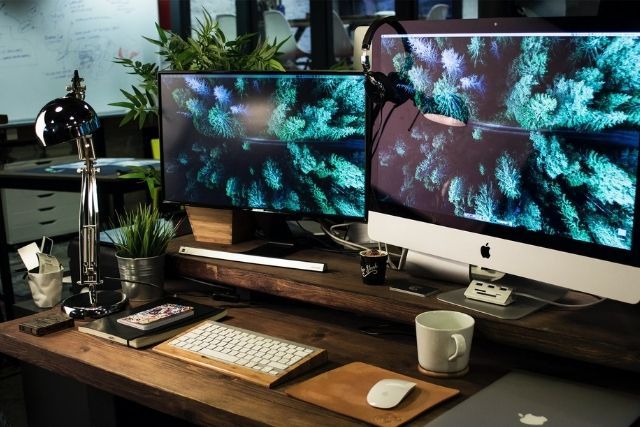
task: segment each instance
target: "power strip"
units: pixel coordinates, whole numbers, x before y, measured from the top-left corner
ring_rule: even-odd
[[[481,281],[477,280],[473,280],[464,293],[464,297],[471,299],[490,303],[498,305],[506,306],[513,302],[513,293],[514,289],[509,287]]]
[[[279,267],[319,272],[324,272],[326,269],[326,264],[320,263],[292,260],[281,258],[277,258],[220,251],[185,246],[181,246],[178,252],[181,254],[199,256],[208,258],[232,261]]]

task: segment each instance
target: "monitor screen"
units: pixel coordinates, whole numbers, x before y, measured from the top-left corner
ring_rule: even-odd
[[[405,95],[402,103],[384,105],[374,124],[371,186],[374,194],[370,231],[372,237],[425,253],[634,303],[640,299],[640,255],[637,199],[640,111],[640,28],[622,24],[617,28],[606,28],[592,20],[546,19],[483,19],[430,23],[405,22],[406,35],[382,30],[373,59],[374,67],[392,78],[397,89]],[[465,122],[465,126],[449,126],[429,119],[434,113]],[[411,236],[398,231],[398,224],[405,224]]]
[[[351,72],[161,72],[159,76],[160,98],[160,129],[164,199],[189,205],[218,208],[232,208],[289,214],[297,217],[355,219],[364,220],[366,216],[367,163],[366,159],[364,74]]]

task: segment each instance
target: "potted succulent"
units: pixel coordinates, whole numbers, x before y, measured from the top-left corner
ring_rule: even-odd
[[[118,265],[123,291],[132,302],[147,302],[159,298],[163,295],[164,269],[165,254],[170,240],[174,238],[179,225],[163,219],[156,206],[140,205],[137,208],[116,216],[115,230],[111,238],[115,246]]]

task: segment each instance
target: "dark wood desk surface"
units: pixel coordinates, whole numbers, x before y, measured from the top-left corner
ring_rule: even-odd
[[[453,309],[467,312],[476,319],[476,334],[498,343],[640,373],[640,306],[608,301],[587,309],[572,310],[549,307],[516,321],[505,321],[438,301],[436,296],[421,298],[390,291],[387,286],[366,286],[360,281],[359,262],[356,257],[312,250],[296,252],[289,258],[328,263],[328,272],[316,273],[188,256],[171,256],[168,260],[168,267],[173,273],[206,281],[221,283],[341,310],[372,316],[412,326],[416,314],[433,309]],[[177,238],[169,247],[175,253],[181,245],[220,249],[220,246],[197,242],[190,235]],[[445,291],[455,289],[461,286],[423,279],[423,283]],[[388,283],[408,279],[405,273],[389,271]],[[226,250],[243,250],[256,243],[248,242],[230,247],[221,247]],[[570,292],[569,301],[580,301],[581,295]]]
[[[476,315],[477,327],[471,352],[470,372],[461,379],[430,379],[418,372],[413,320],[416,313],[435,308],[453,308],[432,298],[419,298],[390,291],[386,287],[372,287],[361,284],[357,257],[313,251],[297,252],[292,258],[326,262],[330,270],[325,273],[315,273],[176,255],[179,245],[216,247],[195,242],[191,235],[175,239],[170,248],[169,272],[258,291],[255,305],[230,307],[226,323],[328,349],[329,364],[271,390],[145,350],[136,350],[70,329],[42,337],[31,336],[18,331],[19,319],[0,324],[0,351],[24,362],[164,413],[201,425],[284,425],[288,426],[361,425],[358,421],[289,397],[283,392],[288,385],[323,371],[354,361],[361,361],[400,373],[461,390],[461,395],[425,413],[412,424],[418,425],[436,417],[512,369],[524,369],[639,394],[638,308],[614,303],[578,312],[549,309],[516,322],[504,322]],[[168,281],[186,290],[193,286],[187,280]],[[399,272],[389,272],[389,281],[405,278]],[[365,335],[364,329],[382,331],[380,335]],[[227,249],[239,249],[252,245],[248,243]],[[443,289],[454,286],[432,282]],[[197,298],[201,302],[214,302],[208,298]]]
[[[436,417],[513,368],[530,370],[636,393],[640,375],[614,369],[594,369],[593,365],[497,345],[481,337],[475,338],[471,352],[470,372],[462,378],[440,379],[426,377],[418,372],[413,328],[407,325],[394,328],[385,335],[373,336],[362,333],[359,329],[379,325],[379,320],[335,310],[279,299],[248,307],[230,308],[226,323],[328,349],[329,362],[322,367],[273,389],[269,389],[223,375],[205,368],[189,364],[147,350],[136,350],[70,329],[42,337],[35,337],[18,331],[19,319],[0,324],[0,351],[27,363],[53,372],[164,413],[201,425],[229,426],[246,425],[309,426],[331,425],[336,426],[363,425],[358,421],[292,398],[284,393],[287,386],[324,371],[354,361],[361,361],[417,378],[461,390],[461,395],[425,413],[411,424],[418,425]]]

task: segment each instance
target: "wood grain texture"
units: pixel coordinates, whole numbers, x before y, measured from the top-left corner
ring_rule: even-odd
[[[427,310],[440,309],[465,311],[476,319],[477,332],[499,343],[622,369],[640,372],[640,336],[637,332],[640,316],[639,306],[607,301],[585,310],[572,310],[549,307],[517,321],[505,321],[438,301],[436,295],[422,298],[391,291],[385,286],[368,286],[361,282],[357,257],[311,250],[297,252],[288,258],[327,263],[328,272],[316,273],[189,256],[177,255],[177,248],[182,245],[240,252],[249,248],[256,242],[246,242],[240,245],[224,246],[199,243],[190,236],[183,236],[172,242],[168,264],[170,273],[210,282],[220,283],[347,311],[411,325],[416,315]],[[424,279],[412,279],[444,291],[456,289],[459,285]],[[397,271],[388,271],[387,282],[407,280],[409,276]],[[569,292],[568,301],[584,302],[579,294]]]
[[[193,231],[195,239],[200,242],[206,242],[224,244],[229,244],[241,242],[249,239],[253,236],[254,228],[251,218],[246,212],[230,210],[205,208],[191,206],[187,206],[186,209],[188,216],[189,222]]]
[[[329,361],[321,368],[271,389],[256,385],[147,350],[133,349],[69,329],[38,338],[18,331],[18,325],[23,319],[0,323],[0,352],[94,387],[199,425],[232,426],[272,425],[277,426],[316,426],[323,425],[342,426],[363,425],[359,421],[290,397],[284,393],[284,388],[334,368],[358,361],[443,386],[460,390],[462,394],[423,414],[414,423],[418,426],[437,416],[496,379],[512,368],[536,370],[547,374],[565,376],[606,387],[637,393],[640,375],[631,372],[600,368],[569,360],[498,345],[480,336],[474,337],[469,374],[461,378],[437,379],[424,376],[418,370],[413,328],[409,325],[390,324],[379,319],[287,300],[279,300],[256,307],[230,307],[225,323],[328,350]],[[377,335],[363,334],[363,330],[378,331]],[[207,299],[199,298],[193,301],[206,303]]]
[[[333,420],[340,425],[354,425],[349,419],[288,397],[282,392],[274,391],[195,365],[154,353],[150,350],[136,350],[72,330],[67,330],[36,339],[18,331],[16,320],[0,324],[0,347],[3,352],[24,361],[75,379],[82,382],[165,413],[175,415],[194,423],[204,425],[281,425],[304,426],[321,425],[329,420]],[[262,326],[272,330],[279,322],[270,322],[268,318],[262,318]],[[314,329],[310,322],[303,322],[309,331]],[[283,321],[292,320],[284,317]]]

